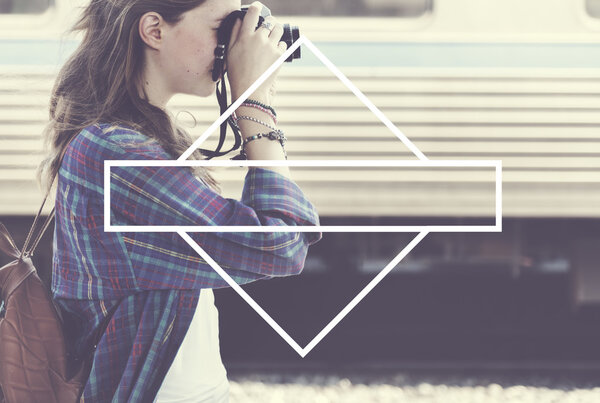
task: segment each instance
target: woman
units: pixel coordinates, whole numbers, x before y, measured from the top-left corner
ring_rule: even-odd
[[[72,346],[77,359],[93,362],[81,401],[188,402],[227,400],[227,380],[218,349],[217,315],[211,289],[228,286],[176,233],[103,232],[103,160],[175,159],[193,143],[188,135],[174,126],[165,106],[176,92],[209,97],[216,87],[211,77],[217,28],[224,17],[241,6],[238,0],[92,0],[75,28],[84,34],[81,44],[62,69],[53,90],[50,112],[51,118],[46,134],[51,153],[39,170],[48,187],[57,172],[56,215],[52,288],[55,300],[71,323]],[[290,178],[287,167],[248,169],[241,201],[221,198],[216,183],[207,170],[166,167],[116,167],[111,170],[111,224],[116,225],[318,225],[317,212]],[[308,246],[321,238],[319,233],[192,233],[193,237],[238,284],[280,276],[298,274],[302,269]],[[234,26],[227,59],[228,74],[233,100],[239,97],[287,48],[280,40],[283,29],[271,16],[256,30],[262,5],[254,2],[243,19]],[[275,129],[276,115],[272,108],[274,77],[269,78],[237,111],[247,159],[276,160],[285,158],[282,143],[260,135]]]

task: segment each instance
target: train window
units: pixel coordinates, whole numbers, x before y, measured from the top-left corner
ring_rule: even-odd
[[[0,0],[0,14],[40,14],[45,12],[50,8],[54,6],[56,0]]]
[[[600,0],[586,0],[586,10],[589,15],[594,18],[600,18]]]
[[[279,0],[268,4],[275,15],[314,16],[367,17],[397,17],[414,18],[419,17],[432,10],[433,0],[305,0],[301,1],[293,0]]]

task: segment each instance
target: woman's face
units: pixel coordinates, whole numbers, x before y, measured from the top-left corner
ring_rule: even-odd
[[[214,50],[217,44],[217,30],[222,19],[233,11],[241,8],[241,0],[206,0],[203,4],[183,14],[179,22],[166,31],[163,39],[165,43],[160,59],[161,69],[166,75],[168,89],[173,93],[182,93],[200,96],[210,96],[214,91],[216,86],[212,79],[212,68],[214,61]]]

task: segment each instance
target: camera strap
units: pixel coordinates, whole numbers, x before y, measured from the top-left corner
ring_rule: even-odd
[[[199,149],[202,154],[208,159],[210,159],[228,154],[240,148],[242,143],[242,137],[237,127],[233,124],[231,116],[220,125],[220,135],[218,144],[216,150]],[[228,98],[226,82],[224,75],[222,71],[221,80],[221,87],[219,90],[219,85],[217,84],[216,94],[219,105],[221,117],[228,109]],[[231,127],[234,137],[234,145],[228,151],[221,151],[227,136],[227,126]],[[238,159],[242,158],[241,155],[231,158],[234,159]]]
[[[215,59],[212,74],[212,78],[215,82],[220,79],[221,89],[217,83],[216,94],[220,109],[221,116],[225,113],[228,108],[228,97],[225,76],[226,70],[225,65],[225,61],[227,50],[231,37],[231,33],[234,25],[237,20],[244,17],[248,6],[243,6],[241,10],[237,10],[229,14],[222,22],[217,32],[217,46],[214,51]],[[238,127],[233,121],[231,116],[220,125],[220,137],[216,150],[199,149],[208,159],[225,155],[240,148],[242,144],[242,137]],[[232,148],[226,151],[221,151],[227,135],[227,129],[228,125],[232,129],[234,136],[234,144]],[[270,11],[267,7],[263,6],[257,28],[263,23],[265,17],[271,15]],[[231,159],[244,159],[244,157],[240,154]]]
[[[210,159],[228,154],[240,148],[242,143],[242,138],[239,129],[233,124],[231,116],[220,125],[220,135],[218,144],[215,150],[199,149],[202,154],[208,159]],[[221,117],[228,109],[227,97],[228,99],[226,81],[223,74],[221,80],[221,90],[217,84],[216,94],[220,109]],[[227,126],[231,127],[234,137],[234,144],[228,151],[221,151],[227,136]],[[243,157],[241,155],[231,158],[233,159],[239,159]]]
[[[221,117],[228,108],[228,97],[225,76],[226,71],[225,66],[225,59],[232,29],[236,21],[244,15],[241,11],[236,11],[227,16],[222,23],[217,33],[217,38],[218,44],[214,51],[215,59],[212,75],[213,82],[220,80],[220,90],[218,83],[216,89],[216,95],[220,110]],[[236,150],[241,147],[242,142],[242,138],[238,128],[234,125],[231,117],[223,122],[220,127],[220,136],[218,144],[215,150],[200,149],[201,153],[209,159],[225,155]],[[221,151],[226,139],[228,125],[232,129],[234,136],[234,143],[233,147],[226,151]],[[244,157],[239,155],[231,159],[239,159]]]

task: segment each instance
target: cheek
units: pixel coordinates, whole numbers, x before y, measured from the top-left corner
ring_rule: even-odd
[[[215,41],[214,46],[210,32],[201,31],[203,32],[197,32],[188,36],[188,42],[186,46],[191,56],[197,61],[207,62],[210,57],[211,59],[213,54],[216,43]]]
[[[215,49],[217,45],[216,33],[215,32],[211,32],[206,41],[204,41],[204,45],[202,49],[203,53],[203,57],[210,63],[214,62],[215,58]]]
[[[204,39],[199,35],[188,32],[182,33],[173,37],[169,47],[170,51],[166,58],[167,63],[173,63],[177,64],[180,71],[186,74],[194,74],[198,73],[202,74],[199,67],[207,65],[212,57],[214,50],[209,40]]]
[[[204,41],[191,41],[185,46],[181,46],[185,49],[183,57],[185,68],[184,72],[188,75],[201,76],[206,74],[206,71],[212,69],[212,65],[214,60],[214,47],[212,47],[211,43]]]
[[[214,58],[214,46],[210,43],[205,42],[201,46],[197,46],[195,54],[201,64],[206,65],[212,65]]]

